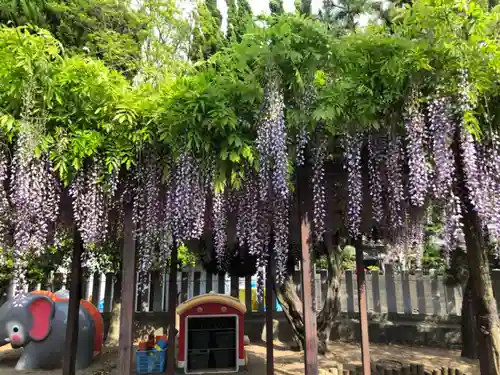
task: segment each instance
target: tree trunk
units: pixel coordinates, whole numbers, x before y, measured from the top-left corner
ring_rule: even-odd
[[[470,359],[478,359],[478,350],[476,330],[476,321],[473,303],[472,282],[469,277],[464,289],[461,311],[461,329],[462,349],[461,356]]]
[[[331,332],[338,316],[341,310],[340,301],[340,277],[342,270],[342,253],[338,243],[332,243],[330,236],[325,236],[326,239],[325,244],[327,248],[326,255],[328,267],[327,290],[327,294],[321,311],[319,312],[317,320],[318,340],[318,352],[321,354],[325,354],[328,350],[328,344]]]
[[[340,286],[341,264],[341,251],[338,245],[332,243],[331,238],[327,238],[325,244],[327,248],[326,254],[328,266],[327,287],[327,294],[322,308],[317,317],[318,351],[319,354],[325,354],[328,350],[328,343],[331,332],[340,311]],[[296,291],[295,284],[291,277],[287,277],[284,283],[279,287],[275,286],[276,295],[286,317],[292,327],[294,342],[298,350],[302,350],[305,346],[305,333],[302,306],[302,302]]]
[[[480,218],[471,201],[469,191],[465,182],[464,162],[460,147],[460,129],[457,129],[455,136],[454,149],[457,177],[457,194],[461,201],[463,214],[463,228],[470,271],[470,276],[473,290],[479,348],[480,374],[500,375],[500,321],[498,315],[495,297],[494,297],[489,266],[488,251],[485,242]]]
[[[293,337],[296,350],[303,350],[305,347],[305,332],[302,307],[302,302],[297,293],[295,288],[295,284],[292,278],[289,275],[279,287],[274,283],[274,287],[277,298],[287,319],[292,327]]]
[[[117,279],[114,285],[113,290],[114,290],[113,295],[112,308],[108,332],[106,340],[106,346],[118,346],[119,342],[120,327],[121,305],[121,266],[120,271],[116,276]]]

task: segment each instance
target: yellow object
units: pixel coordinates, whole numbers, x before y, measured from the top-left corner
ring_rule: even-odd
[[[252,287],[251,292],[251,303],[252,311],[258,311],[257,293],[257,289]],[[245,295],[245,289],[240,289],[239,295],[239,299],[241,303],[245,304],[246,300]],[[264,288],[264,298],[263,298],[265,301],[265,294],[266,292]]]
[[[212,303],[217,303],[226,305],[231,307],[241,312],[242,314],[246,313],[246,306],[238,299],[231,296],[226,295],[222,294],[209,293],[194,297],[186,301],[177,307],[177,314],[180,315],[186,311],[192,309],[192,308],[201,304]]]

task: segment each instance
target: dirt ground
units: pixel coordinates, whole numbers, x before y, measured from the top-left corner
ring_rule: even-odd
[[[435,368],[448,367],[459,368],[465,373],[471,375],[479,375],[479,369],[476,361],[467,361],[460,359],[459,352],[432,348],[413,347],[393,345],[383,345],[371,344],[371,360],[396,360],[403,363],[421,363],[425,365],[426,370]],[[320,368],[327,370],[339,363],[353,365],[360,364],[360,349],[359,345],[340,342],[334,342],[328,355],[320,358]],[[279,344],[275,344],[275,373],[279,375],[288,375],[303,374],[304,370],[302,354],[288,350]],[[26,374],[37,375],[60,374],[62,370],[42,371],[28,371],[20,372],[13,370],[20,353],[4,346],[0,351],[0,375],[22,375]],[[104,354],[87,370],[78,372],[78,375],[118,375],[116,370],[117,348],[107,348]],[[266,370],[266,353],[264,344],[246,346],[249,356],[248,375],[264,375]]]

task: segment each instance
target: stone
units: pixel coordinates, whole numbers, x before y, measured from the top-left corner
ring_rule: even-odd
[[[250,345],[250,340],[248,336],[246,334],[244,337],[244,346]]]
[[[273,341],[278,340],[278,333],[279,321],[275,319],[273,319],[273,325],[272,323],[273,329]],[[261,340],[264,342],[266,342],[266,338],[267,334],[266,326],[265,323],[262,331]]]

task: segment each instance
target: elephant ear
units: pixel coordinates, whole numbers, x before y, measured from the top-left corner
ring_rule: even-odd
[[[55,311],[53,301],[45,296],[39,296],[34,298],[30,304],[28,309],[32,316],[32,327],[29,333],[29,335],[33,341],[41,341],[47,338],[50,332],[52,319]]]

